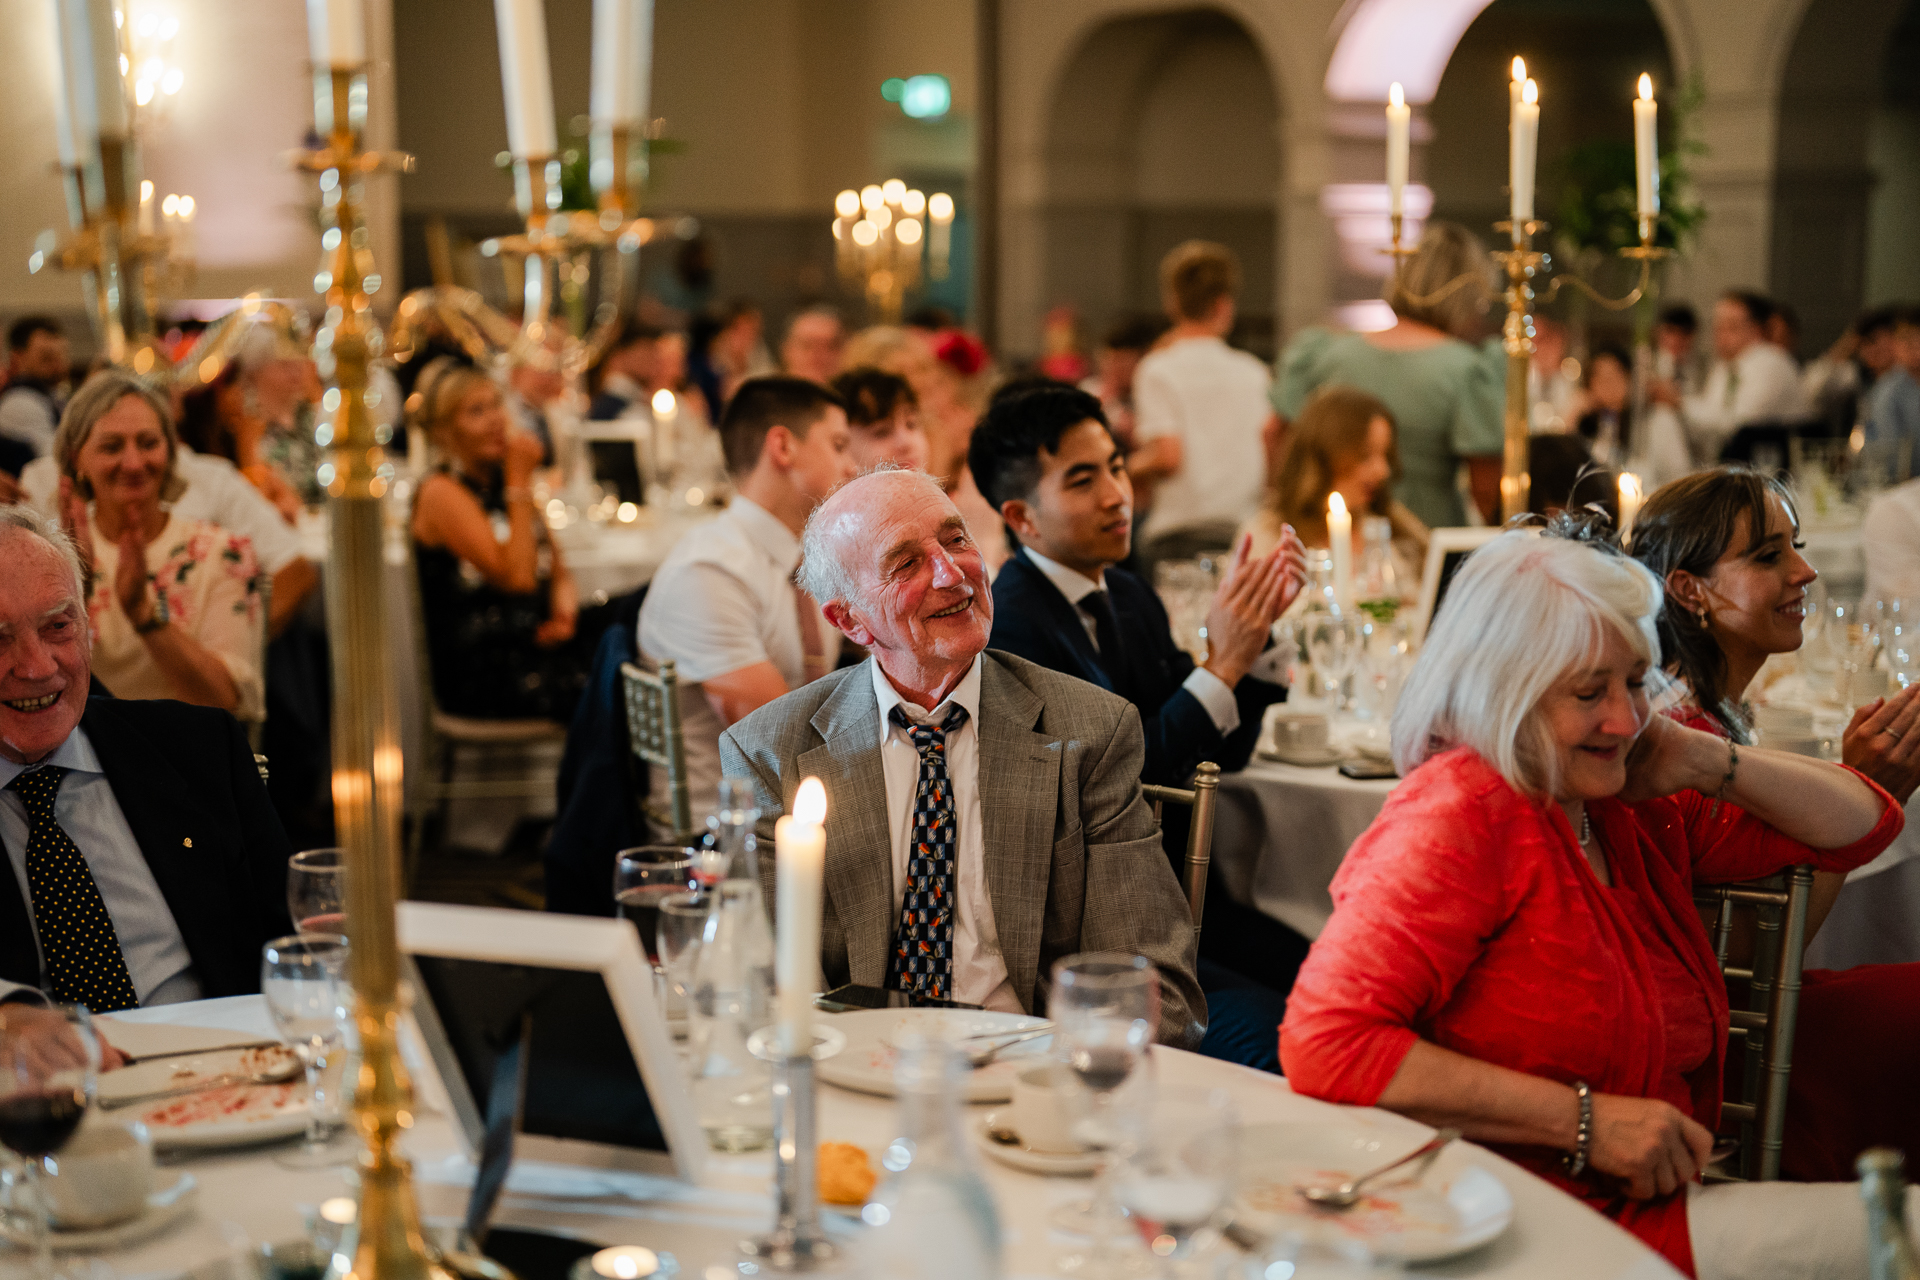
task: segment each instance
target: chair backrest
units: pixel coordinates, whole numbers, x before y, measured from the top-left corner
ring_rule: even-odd
[[[1166,802],[1187,806],[1191,809],[1187,846],[1183,862],[1182,879],[1194,933],[1198,935],[1202,925],[1214,822],[1214,812],[1220,773],[1219,765],[1203,761],[1197,767],[1191,790],[1155,785],[1144,785],[1142,789],[1151,804],[1157,820],[1161,818]]]
[[[1755,1181],[1778,1180],[1785,1127],[1787,1094],[1802,977],[1807,915],[1813,879],[1812,869],[1802,865],[1763,880],[1739,884],[1695,887],[1695,900],[1706,916],[1715,954],[1728,985],[1731,1010],[1730,1047],[1743,1051],[1737,1098],[1723,1103],[1722,1120],[1738,1122],[1741,1138],[1740,1177]],[[1741,930],[1735,912],[1751,914],[1751,929]]]
[[[675,661],[663,660],[657,672],[648,672],[633,663],[622,663],[621,670],[627,709],[630,744],[634,755],[652,767],[666,769],[671,812],[660,814],[648,795],[641,803],[648,819],[658,827],[671,826],[671,839],[680,843],[693,835],[683,730],[678,697],[678,677]]]

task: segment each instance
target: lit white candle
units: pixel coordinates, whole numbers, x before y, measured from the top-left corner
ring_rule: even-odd
[[[644,124],[649,109],[653,0],[595,0],[593,11],[592,76],[590,114],[597,124]]]
[[[123,74],[120,35],[112,0],[85,0],[87,53],[93,101],[94,124],[100,135],[124,139],[129,131],[128,112]]]
[[[660,472],[658,480],[663,483],[669,482],[677,454],[677,435],[676,424],[678,409],[676,397],[671,390],[663,387],[652,396],[650,404],[654,421],[653,437],[656,453],[656,466]]]
[[[510,153],[517,158],[556,156],[558,150],[543,0],[495,0],[497,31],[502,70]]]
[[[80,165],[83,151],[89,150],[98,129],[93,118],[93,98],[90,82],[91,74],[87,35],[87,15],[84,0],[62,0],[55,7],[59,44],[60,82],[56,90],[56,138],[61,165],[69,169]]]
[[[1512,60],[1509,88],[1510,92],[1510,109],[1519,105],[1524,85],[1528,77],[1524,58],[1517,56]]]
[[[139,189],[139,202],[137,216],[137,229],[139,234],[145,236],[154,234],[154,184],[149,180],[142,180]]]
[[[616,1246],[600,1250],[592,1255],[590,1265],[594,1274],[612,1280],[639,1280],[656,1275],[660,1266],[658,1256],[652,1250],[639,1246]]]
[[[1350,608],[1353,602],[1353,572],[1352,519],[1341,493],[1335,490],[1329,495],[1327,509],[1327,528],[1332,561],[1335,599],[1343,609]]]
[[[1390,203],[1389,214],[1398,215],[1404,213],[1404,189],[1408,179],[1410,144],[1410,108],[1405,104],[1403,86],[1397,81],[1390,86],[1389,102],[1386,109],[1387,129],[1386,169]]]
[[[812,1005],[818,972],[823,901],[826,799],[823,784],[812,776],[800,782],[790,815],[778,819],[775,830],[776,910],[776,976],[778,987],[780,1039],[783,1051],[791,1055],[810,1050]]]
[[[1511,127],[1510,174],[1511,202],[1510,217],[1513,224],[1513,236],[1517,241],[1524,232],[1525,224],[1534,220],[1534,184],[1539,114],[1537,83],[1529,78],[1523,86],[1520,100],[1514,105]]]
[[[362,0],[307,0],[308,26],[311,58],[315,67],[356,67],[367,61]]]
[[[1633,105],[1636,170],[1636,199],[1637,215],[1642,218],[1655,218],[1659,211],[1659,190],[1657,144],[1657,105],[1650,76],[1643,73],[1638,81],[1638,96]]]
[[[1630,535],[1642,502],[1642,492],[1641,483],[1638,476],[1629,472],[1622,472],[1618,478],[1619,533],[1623,540]]]

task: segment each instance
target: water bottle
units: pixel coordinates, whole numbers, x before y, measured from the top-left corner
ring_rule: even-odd
[[[1905,1199],[1904,1156],[1898,1151],[1887,1148],[1872,1148],[1861,1154],[1856,1166],[1861,1178],[1861,1193],[1866,1203],[1868,1219],[1868,1274],[1871,1280],[1920,1280],[1920,1263],[1905,1221]]]
[[[861,1213],[870,1230],[863,1234],[860,1257],[868,1280],[995,1280],[1003,1274],[1001,1232],[993,1201],[961,1130],[960,1101],[969,1066],[956,1047],[946,1042],[907,1037],[897,1050],[898,1136],[884,1151],[880,1161],[890,1175]]]
[[[713,1149],[732,1153],[762,1149],[771,1143],[773,1118],[770,1064],[749,1052],[748,1037],[773,1022],[773,942],[757,881],[734,877],[719,884],[698,955],[689,1005],[689,1064],[697,1115]]]

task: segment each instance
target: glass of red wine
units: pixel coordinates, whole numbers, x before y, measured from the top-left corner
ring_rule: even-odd
[[[101,1052],[87,1010],[81,1006],[55,1005],[45,1009],[13,1005],[0,1029],[0,1143],[21,1158],[32,1242],[33,1274],[37,1280],[50,1280],[54,1273],[48,1233],[48,1210],[39,1180],[43,1160],[61,1149],[77,1129],[94,1095]]]
[[[634,923],[647,956],[657,972],[661,971],[658,937],[661,905],[665,900],[696,889],[697,850],[677,845],[650,845],[621,850],[617,856],[614,883],[614,894],[618,916]]]
[[[290,858],[287,882],[287,898],[290,916],[297,933],[345,935],[344,850],[337,848],[318,848],[297,853]]]

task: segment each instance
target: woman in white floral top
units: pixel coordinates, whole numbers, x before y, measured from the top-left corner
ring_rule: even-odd
[[[88,607],[93,634],[92,669],[97,679],[120,698],[167,698],[222,708],[249,722],[264,719],[260,572],[249,541],[213,523],[175,516],[168,505],[184,487],[174,474],[178,445],[167,404],[152,389],[124,371],[109,369],[93,375],[68,403],[54,446],[61,473],[61,515],[92,573]]]

